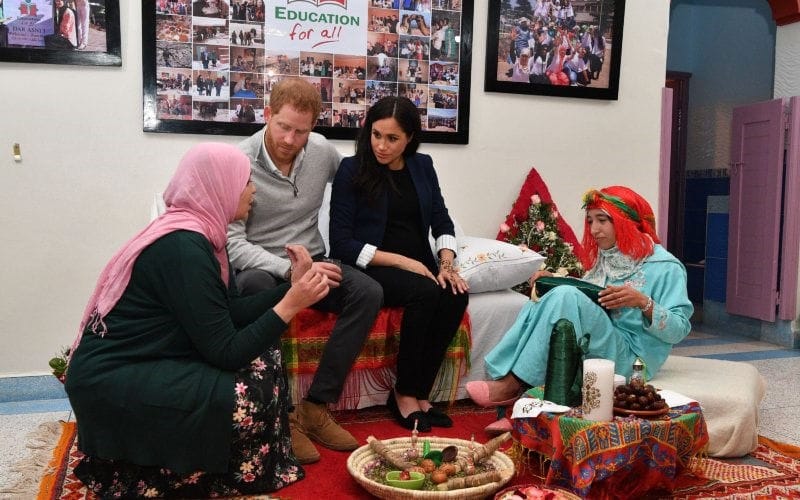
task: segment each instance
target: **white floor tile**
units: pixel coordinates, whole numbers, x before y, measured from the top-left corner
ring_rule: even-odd
[[[761,410],[760,415],[759,430],[759,434],[774,440],[800,446],[800,412],[800,406],[787,407]]]

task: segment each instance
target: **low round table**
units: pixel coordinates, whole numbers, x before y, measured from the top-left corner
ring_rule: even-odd
[[[537,417],[512,419],[512,434],[516,442],[523,450],[536,452],[549,463],[544,485],[566,487],[582,497],[603,498],[637,498],[649,491],[659,490],[672,491],[678,475],[690,465],[690,460],[705,450],[709,437],[699,404],[694,402],[684,406],[672,408],[668,414],[658,419],[648,420],[632,417],[616,417],[610,422],[598,422],[582,419],[577,409],[565,414],[540,413]],[[541,398],[541,390],[535,389],[528,394]]]

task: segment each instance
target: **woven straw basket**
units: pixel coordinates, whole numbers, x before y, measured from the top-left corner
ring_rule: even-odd
[[[501,474],[501,480],[474,487],[448,491],[416,490],[401,489],[373,481],[364,475],[363,471],[366,465],[378,457],[367,444],[354,451],[347,460],[347,468],[352,477],[368,492],[379,498],[392,500],[397,499],[484,499],[490,496],[508,482],[514,474],[514,464],[511,458],[499,451],[492,454],[488,459]],[[447,446],[453,445],[457,447],[459,456],[466,456],[469,452],[470,441],[450,438],[427,437],[418,439],[418,447],[425,438],[429,441],[432,450],[440,450]],[[411,447],[411,437],[381,440],[388,449],[398,454],[402,453]]]
[[[555,498],[566,500],[581,500],[581,498],[570,491],[559,487],[545,487],[541,485],[527,484],[529,485],[520,485],[510,486],[496,493],[494,499],[497,500],[501,499],[506,494],[518,490],[522,490],[530,486],[535,486],[539,491],[543,495],[547,493],[551,493],[556,495]]]

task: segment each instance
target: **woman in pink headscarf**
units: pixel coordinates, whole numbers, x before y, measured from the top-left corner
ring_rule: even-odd
[[[233,285],[225,248],[227,224],[247,217],[255,188],[249,181],[250,160],[233,145],[206,143],[192,147],[182,159],[164,194],[167,211],[123,246],[104,269],[84,313],[67,370],[65,386],[78,424],[79,448],[85,456],[74,472],[89,488],[102,497],[168,496],[186,498],[252,494],[276,490],[305,476],[291,452],[286,379],[281,367],[280,337],[294,314],[328,294],[327,278],[310,270],[311,258],[302,246],[287,248],[300,278],[281,287],[242,299]]]

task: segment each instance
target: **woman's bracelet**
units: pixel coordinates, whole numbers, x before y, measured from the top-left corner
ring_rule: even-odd
[[[640,308],[642,312],[645,313],[649,311],[653,308],[654,302],[652,298],[653,297],[647,296],[647,301],[644,307]]]

